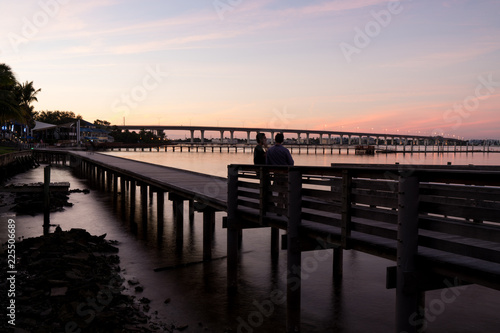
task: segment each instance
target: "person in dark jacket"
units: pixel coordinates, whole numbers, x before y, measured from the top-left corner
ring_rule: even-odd
[[[266,158],[267,140],[266,135],[263,133],[258,133],[256,137],[257,144],[255,148],[254,149],[254,164],[257,165],[262,165],[266,164]]]
[[[275,145],[269,148],[266,157],[266,164],[271,165],[287,165],[292,166],[294,165],[294,161],[288,149],[282,145],[283,141],[284,141],[284,137],[283,133],[278,133],[275,137]]]

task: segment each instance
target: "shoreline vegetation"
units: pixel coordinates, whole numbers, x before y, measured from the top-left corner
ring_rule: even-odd
[[[185,330],[187,325],[178,326],[165,323],[158,319],[157,312],[150,313],[149,299],[126,295],[122,292],[126,289],[125,282],[120,273],[117,242],[105,240],[106,235],[96,236],[90,235],[85,229],[72,229],[66,232],[57,227],[56,232],[43,236],[16,241],[15,309],[15,321],[9,323],[6,317],[0,324],[0,332],[15,328],[17,332],[104,332],[172,332]],[[2,292],[0,306],[5,310],[9,305],[9,299],[2,294],[7,292],[10,274],[5,269],[0,272],[0,288]],[[7,242],[2,247],[0,259],[3,267],[7,267]],[[135,292],[141,292],[143,287],[135,280],[128,280],[128,286],[135,288]]]

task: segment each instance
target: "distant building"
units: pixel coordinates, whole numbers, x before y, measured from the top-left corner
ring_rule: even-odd
[[[32,130],[32,137],[39,141],[42,140],[47,143],[52,143],[60,145],[67,145],[78,144],[78,120],[76,120],[65,124],[59,125],[50,124],[37,121],[35,126]],[[79,120],[80,126],[79,130],[81,143],[90,142],[111,142],[115,140],[109,135],[110,131],[99,128],[94,124],[84,120]]]

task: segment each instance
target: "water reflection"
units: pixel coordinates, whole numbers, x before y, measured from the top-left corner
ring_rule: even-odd
[[[281,250],[276,260],[270,260],[270,229],[245,230],[239,264],[239,288],[237,293],[228,295],[226,287],[226,260],[221,259],[203,263],[202,232],[203,216],[198,212],[194,213],[194,219],[189,219],[189,205],[185,202],[182,209],[184,217],[182,225],[176,225],[173,203],[165,197],[164,223],[158,227],[156,194],[144,211],[141,207],[139,186],[134,197],[114,197],[108,192],[102,191],[66,168],[54,167],[52,173],[52,181],[69,181],[72,188],[91,188],[91,194],[75,193],[69,197],[74,206],[61,213],[53,213],[50,220],[54,224],[60,224],[63,229],[84,228],[94,235],[107,234],[107,238],[119,240],[121,266],[126,277],[136,276],[146,289],[136,296],[150,298],[152,307],[165,321],[190,324],[187,332],[221,332],[229,328],[258,332],[280,332],[284,326],[286,309],[279,296],[285,291],[286,256]],[[394,330],[395,291],[385,289],[385,268],[395,263],[355,251],[344,251],[344,269],[342,279],[333,279],[332,268],[333,250],[322,250],[320,255],[326,259],[316,267],[310,266],[302,286],[302,319],[304,332],[385,332]],[[442,332],[452,327],[454,332],[496,332],[500,324],[500,292],[472,285],[429,324],[428,332]],[[217,173],[221,163],[248,163],[249,154],[211,153],[210,163],[205,163],[208,153],[191,154],[181,153],[196,159],[209,173]],[[224,213],[218,212],[213,237],[213,259],[223,258],[226,254],[226,231],[220,227]],[[41,234],[42,217],[17,216],[19,236],[31,237]],[[301,155],[297,163],[330,163],[334,160],[347,163],[364,160],[351,154],[348,158],[337,155]],[[153,162],[162,159],[162,163],[173,163],[172,153],[154,153],[126,153],[131,157]],[[18,176],[12,182],[34,182],[44,178],[40,168]],[[430,164],[443,159],[439,156],[422,160],[417,161]],[[316,258],[314,252],[303,253],[303,262]],[[438,292],[427,292],[427,303],[439,296]],[[0,237],[3,242],[7,241],[3,232]],[[155,272],[156,268],[172,267]],[[171,302],[163,304],[167,297]],[[485,306],[470,306],[480,303]]]

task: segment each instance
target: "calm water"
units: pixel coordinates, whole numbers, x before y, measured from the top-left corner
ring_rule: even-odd
[[[195,264],[157,272],[152,271],[160,267],[171,267],[181,264],[202,261],[202,214],[196,213],[193,224],[188,221],[187,204],[185,208],[184,237],[182,242],[176,241],[170,205],[165,207],[165,228],[161,234],[157,234],[155,202],[148,208],[151,216],[145,227],[141,222],[140,208],[132,215],[128,212],[129,202],[121,207],[119,198],[116,203],[109,194],[92,189],[91,194],[73,193],[70,197],[73,207],[51,215],[51,223],[60,225],[65,230],[72,228],[84,228],[93,234],[107,233],[107,239],[117,239],[120,243],[121,267],[126,278],[137,277],[144,287],[144,292],[136,296],[151,298],[152,311],[158,311],[158,316],[167,322],[190,325],[185,332],[221,332],[230,327],[236,332],[283,332],[285,306],[269,302],[272,296],[285,291],[286,254],[282,250],[278,261],[272,263],[269,252],[270,232],[266,229],[244,230],[240,270],[239,292],[236,296],[227,297],[226,288],[226,231],[221,228],[223,213],[217,213],[213,257],[222,259],[203,264]],[[395,290],[385,290],[385,269],[395,263],[355,251],[344,251],[344,275],[341,283],[332,283],[332,253],[328,251],[303,253],[303,261],[312,264],[304,267],[302,291],[302,322],[304,332],[392,332],[394,325]],[[477,286],[469,286],[461,291],[453,302],[442,308],[430,308],[427,332],[497,332],[500,327],[500,292]],[[332,163],[366,163],[447,164],[500,165],[500,154],[395,154],[370,156],[344,155],[316,155],[303,153],[293,155],[297,165],[328,165]],[[252,163],[251,153],[170,152],[114,152],[109,154],[222,176],[226,176],[227,164]],[[12,216],[17,221],[17,236],[32,237],[42,233],[42,216]],[[87,180],[78,178],[69,168],[57,167],[52,170],[52,181],[70,181],[72,188],[89,188]],[[15,177],[11,182],[30,182],[43,180],[43,169],[39,168]],[[441,291],[426,292],[428,306],[441,298]],[[1,230],[0,237],[2,243],[6,241],[6,230]],[[5,221],[9,214],[4,214],[0,219]],[[167,298],[171,299],[169,304],[162,303]]]

